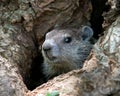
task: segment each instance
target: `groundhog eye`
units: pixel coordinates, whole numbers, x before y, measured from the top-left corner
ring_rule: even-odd
[[[72,40],[72,38],[70,37],[65,37],[64,40],[65,43],[70,43]]]

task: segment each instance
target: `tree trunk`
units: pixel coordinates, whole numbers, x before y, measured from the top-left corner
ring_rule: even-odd
[[[116,96],[120,95],[119,89],[120,90],[120,43],[120,31],[119,33],[120,27],[119,23],[120,21],[119,13],[120,11],[120,4],[119,0],[95,0],[97,1],[92,0],[92,6],[90,0],[2,0],[0,3],[0,96],[44,96],[47,94],[54,94],[62,96],[109,96],[107,95]],[[95,29],[99,28],[102,30],[102,24],[105,31],[103,36],[101,36],[95,45],[90,55],[88,60],[85,61],[84,67],[80,70],[75,70],[57,77],[40,86],[34,90],[28,92],[30,84],[33,84],[31,78],[31,70],[34,64],[34,58],[40,55],[40,50],[38,50],[42,44],[45,33],[54,28],[54,26],[63,25],[68,25],[74,27],[79,27],[80,25],[84,25],[89,24],[89,19],[95,33],[95,36],[101,34]],[[102,21],[96,26],[95,24],[97,21],[102,20],[101,16],[103,12],[104,22]],[[37,66],[40,66],[42,63],[42,58],[38,58],[41,59]],[[34,74],[35,75],[39,76],[39,73]],[[36,66],[34,70],[38,69]],[[39,84],[42,82],[38,80]],[[98,6],[99,4],[104,6]],[[39,78],[42,80],[42,77]],[[104,7],[109,6],[106,8]],[[96,2],[99,1],[99,3]]]
[[[80,70],[75,70],[66,74],[64,74],[55,78],[44,84],[32,91],[27,93],[27,96],[39,96],[37,95],[43,96],[48,95],[52,96],[52,94],[56,94],[55,96],[99,96],[119,96],[120,94],[120,31],[119,33],[120,27],[120,18],[119,13],[120,5],[119,0],[110,0],[105,4],[108,4],[110,7],[109,11],[104,13],[103,15],[104,17],[103,27],[105,31],[104,32],[104,36],[101,36],[95,45],[90,55],[88,60],[86,60],[86,61],[83,68]]]

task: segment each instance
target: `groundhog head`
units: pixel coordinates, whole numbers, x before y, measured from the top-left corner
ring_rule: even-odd
[[[89,41],[93,35],[93,33],[92,29],[88,26],[82,26],[79,30],[74,28],[57,28],[51,31],[46,34],[45,40],[42,46],[42,52],[44,59],[44,64],[46,64],[54,70],[54,67],[57,70],[62,71],[58,73],[64,72],[78,68],[81,68],[83,66],[83,62],[84,62],[86,58],[89,54],[91,50],[92,46]]]

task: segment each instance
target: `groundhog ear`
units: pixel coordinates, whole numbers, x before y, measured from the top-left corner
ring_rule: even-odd
[[[87,26],[83,26],[82,29],[82,39],[85,40],[90,40],[93,35],[93,31],[91,27]]]

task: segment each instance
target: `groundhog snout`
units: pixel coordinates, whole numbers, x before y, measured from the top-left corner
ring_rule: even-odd
[[[45,40],[42,46],[42,50],[45,52],[49,52],[53,50],[56,45],[54,41],[52,40]]]
[[[53,49],[51,45],[45,45],[44,43],[42,50],[43,48],[43,53],[46,59],[47,57],[50,61],[51,60],[56,57],[53,56],[52,49],[53,51]]]
[[[48,45],[45,45],[42,47],[43,51],[47,52],[52,50],[52,46]]]
[[[50,40],[45,40],[45,41],[42,46],[43,53],[46,59],[47,57],[50,61],[51,60],[54,58],[54,59],[58,57],[59,53],[59,49],[54,41]]]

